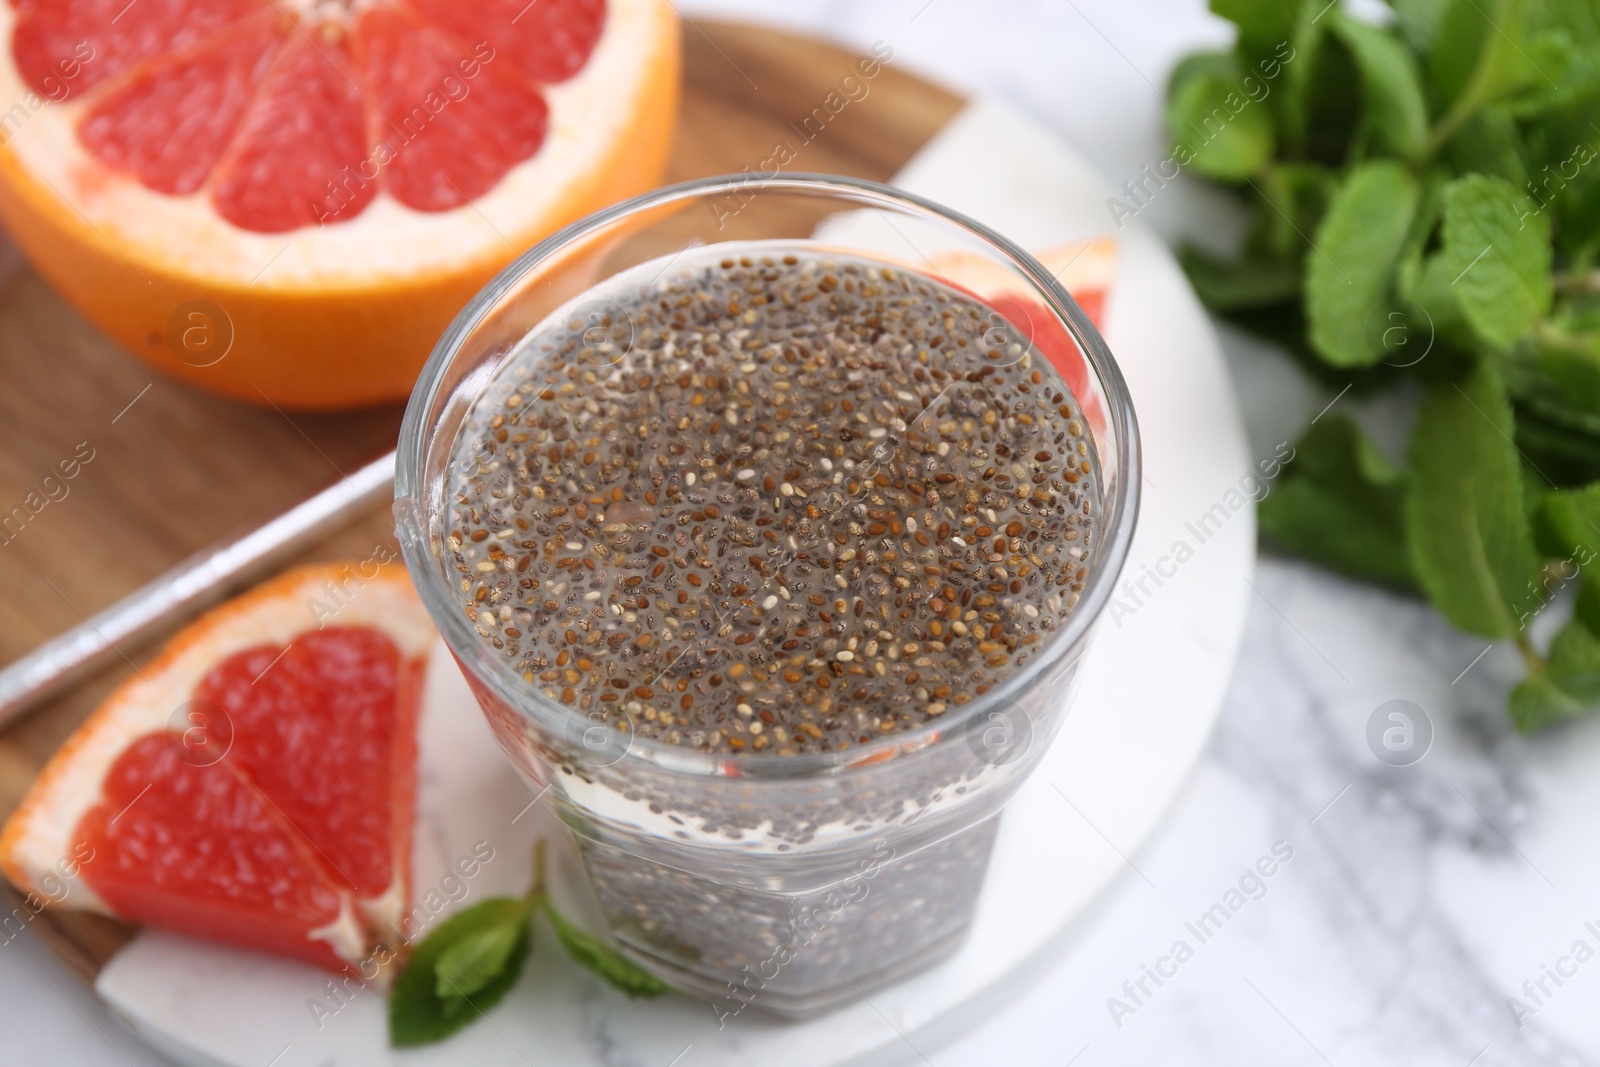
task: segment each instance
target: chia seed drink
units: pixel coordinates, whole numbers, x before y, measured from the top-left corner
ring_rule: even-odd
[[[1061,725],[1077,664],[1132,534],[1132,422],[1119,376],[1089,325],[992,234],[879,186],[804,175],[768,181],[740,214],[739,226],[793,234],[797,210],[815,227],[819,203],[849,218],[898,212],[923,245],[935,236],[1014,275],[1086,372],[1088,396],[1074,396],[1030,337],[979,299],[926,271],[803,239],[685,243],[686,214],[655,210],[726,194],[725,180],[671,188],[581,226],[496,281],[451,330],[413,400],[400,448],[396,509],[409,568],[508,757],[572,831],[609,933],[634,960],[711,1005],[721,1026],[748,1010],[798,1017],[838,1004],[954,950],[970,925],[1002,809]]]
[[[1094,550],[1094,469],[1084,425],[1057,373],[1015,339],[1012,327],[981,302],[915,271],[855,258],[825,257],[777,245],[731,253],[713,248],[621,277],[525,340],[476,403],[450,463],[448,545],[464,617],[531,685],[602,727],[710,752],[785,755],[839,750],[928,723],[982,695],[1026,663],[1078,600]]]

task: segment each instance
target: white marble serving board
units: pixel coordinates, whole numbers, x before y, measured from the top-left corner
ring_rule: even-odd
[[[100,972],[96,991],[144,1040],[181,1063],[246,1067],[377,1067],[390,1064],[775,1066],[889,1062],[915,1057],[918,1034],[951,1032],[977,1019],[1069,931],[1159,822],[1196,762],[1217,714],[1243,630],[1255,540],[1253,505],[1241,497],[1239,472],[1252,469],[1217,337],[1168,251],[1141,227],[1121,230],[1121,262],[1108,309],[1107,339],[1126,373],[1140,418],[1145,452],[1142,516],[1126,575],[1135,582],[1151,568],[1165,576],[1123,596],[1086,660],[1079,700],[1041,766],[1007,810],[971,937],[947,962],[814,1021],[785,1025],[745,1013],[721,1028],[711,1007],[682,996],[636,1003],[604,987],[542,938],[517,988],[484,1019],[442,1045],[402,1053],[387,1048],[382,994],[368,988],[336,1001],[324,988],[329,976],[294,963],[154,932],[140,934]],[[424,709],[415,884],[423,893],[479,841],[490,841],[496,854],[467,885],[466,901],[526,887],[529,846],[552,822],[500,756],[450,657],[434,656]],[[1107,227],[1097,178],[1075,153],[1028,120],[999,103],[980,101],[968,107],[897,176],[896,184],[968,213],[1029,247],[1101,236]],[[992,145],[1005,145],[1004,166],[994,165]]]

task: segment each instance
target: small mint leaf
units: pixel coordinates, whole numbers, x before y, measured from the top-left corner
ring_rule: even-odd
[[[1331,13],[1331,29],[1350,52],[1360,72],[1364,130],[1378,149],[1404,159],[1416,159],[1422,154],[1428,138],[1428,116],[1421,74],[1411,53],[1403,42],[1384,29],[1351,18],[1337,11]]]
[[[1237,26],[1240,41],[1251,50],[1267,50],[1293,36],[1304,5],[1303,0],[1211,0],[1210,7],[1214,14],[1233,22]]]
[[[1355,167],[1346,178],[1312,240],[1313,251],[1306,259],[1305,293],[1310,343],[1325,360],[1338,367],[1361,367],[1375,365],[1385,353],[1371,342],[1367,330],[1373,316],[1389,306],[1396,264],[1404,248],[1420,198],[1418,182],[1403,165],[1390,161],[1376,161]]]
[[[1253,220],[1243,246],[1244,258],[1278,263],[1290,267],[1288,273],[1298,288],[1303,258],[1312,251],[1308,238],[1320,224],[1339,185],[1336,173],[1330,168],[1317,164],[1278,161],[1257,181],[1251,191]]]
[[[1452,0],[1437,17],[1433,48],[1429,56],[1429,77],[1436,102],[1462,112],[1508,97],[1542,77],[1528,53],[1526,30],[1526,0]]]
[[[1178,161],[1211,178],[1239,182],[1261,171],[1273,154],[1274,134],[1270,111],[1261,103],[1252,99],[1233,57],[1221,54],[1203,54],[1191,57],[1177,68],[1169,85],[1165,119],[1174,139],[1174,154]]]
[[[1488,107],[1476,113],[1463,123],[1460,133],[1450,142],[1444,161],[1459,174],[1476,173],[1503,178],[1517,188],[1523,188],[1528,183],[1530,151],[1521,128],[1513,115],[1503,107]]]
[[[520,941],[526,938],[526,921],[520,918],[475,932],[451,944],[440,955],[435,965],[436,993],[443,1002],[464,1001],[478,993],[505,970]]]
[[[1559,486],[1583,485],[1600,479],[1600,437],[1569,421],[1565,412],[1550,412],[1528,407],[1519,397],[1516,420],[1516,445],[1537,471],[1533,476],[1542,484],[1545,476]]]
[[[1353,421],[1330,414],[1311,426],[1284,464],[1280,481],[1261,502],[1257,516],[1262,530],[1276,546],[1343,573],[1409,591],[1418,583],[1406,551],[1402,513],[1404,493],[1403,475],[1367,439]]]
[[[1509,702],[1510,717],[1520,733],[1530,733],[1556,723],[1580,716],[1584,711],[1583,706],[1563,692],[1544,675],[1528,675],[1513,689]]]
[[[1570,552],[1574,561],[1587,569],[1600,561],[1600,482],[1580,489],[1551,491],[1545,494],[1542,502],[1548,525],[1560,540],[1564,551]]]
[[[1419,289],[1421,303],[1440,309],[1436,319],[1460,319],[1476,339],[1491,347],[1504,350],[1526,335],[1551,307],[1553,291],[1550,217],[1506,180],[1474,173],[1451,183],[1443,192],[1442,249],[1428,260]]]
[[[1243,258],[1230,261],[1216,258],[1194,245],[1186,245],[1179,250],[1179,260],[1202,302],[1213,311],[1226,312],[1280,305],[1296,299],[1300,291],[1300,264]]]
[[[1450,6],[1453,0],[1392,0],[1398,25],[1403,36],[1415,51],[1426,54],[1431,50],[1446,8]]]
[[[1405,502],[1406,529],[1412,562],[1420,583],[1437,609],[1459,629],[1491,638],[1518,637],[1527,619],[1543,603],[1538,591],[1541,574],[1523,494],[1521,460],[1511,440],[1515,427],[1501,378],[1487,363],[1480,363],[1466,379],[1436,385],[1422,401],[1410,448],[1412,483]]]
[[[1518,685],[1511,697],[1511,715],[1518,729],[1526,733],[1593,712],[1600,704],[1600,641],[1580,619],[1574,618],[1558,633],[1551,646],[1543,673],[1532,675]]]
[[[1592,633],[1600,629],[1600,585],[1586,575],[1581,582],[1574,606],[1574,620],[1582,622]]]
[[[417,945],[390,993],[388,1007],[390,1043],[398,1047],[434,1043],[448,1037],[499,1002],[516,983],[530,944],[527,921],[530,905],[528,899],[489,898],[446,919]],[[488,931],[507,928],[521,931],[497,971],[479,984],[476,992],[448,1000],[439,996],[439,962],[454,948]],[[464,966],[465,954],[452,966]]]
[[[547,903],[544,910],[561,943],[575,962],[596,974],[631,997],[653,997],[672,992],[672,988],[653,975],[634,964],[605,942],[580,930],[569,922]]]

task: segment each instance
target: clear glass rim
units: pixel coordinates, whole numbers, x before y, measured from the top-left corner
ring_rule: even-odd
[[[616,766],[640,760],[674,773],[735,778],[805,778],[838,773],[934,745],[946,745],[985,724],[988,712],[1008,705],[1066,653],[1084,641],[1109,600],[1131,546],[1140,500],[1140,450],[1136,417],[1124,376],[1097,328],[1052,273],[1018,245],[974,219],[922,197],[874,181],[835,175],[799,172],[773,178],[721,175],[670,185],[618,203],[562,228],[517,257],[464,307],[437,342],[418,379],[404,415],[397,450],[394,515],[403,558],[427,610],[458,661],[507,706],[560,737],[577,712],[540,694],[478,637],[458,610],[430,545],[426,464],[431,431],[430,413],[438,407],[445,373],[464,345],[508,293],[564,249],[632,214],[710,195],[771,190],[807,195],[834,195],[873,208],[889,207],[930,216],[969,234],[1000,253],[1031,282],[1086,357],[1103,392],[1107,416],[1115,439],[1116,479],[1114,490],[1102,501],[1101,554],[1067,623],[1025,667],[1000,686],[933,722],[839,751],[790,756],[709,754],[633,734]]]

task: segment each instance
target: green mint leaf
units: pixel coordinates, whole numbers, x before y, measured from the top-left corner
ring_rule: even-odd
[[[1516,344],[1503,363],[1506,382],[1517,411],[1517,443],[1542,483],[1547,480],[1559,486],[1577,486],[1600,480],[1600,330],[1584,316],[1562,312],[1537,325],[1535,335]]]
[[[1580,584],[1574,607],[1574,620],[1579,621],[1592,632],[1600,631],[1600,583],[1586,575]]]
[[[1443,208],[1443,192],[1448,183],[1446,174],[1437,168],[1426,173],[1421,182],[1418,204],[1397,260],[1394,282],[1395,295],[1403,307],[1411,302],[1411,297],[1424,273],[1425,257]],[[1417,307],[1406,307],[1401,318],[1430,338],[1437,332],[1427,328],[1426,320],[1418,320]],[[1385,360],[1400,365],[1408,365],[1417,353],[1402,355],[1394,352],[1392,346],[1380,335],[1379,342],[1385,353]],[[1385,315],[1385,321],[1395,321],[1391,315]]]
[[[1235,55],[1228,51],[1199,51],[1187,55],[1175,67],[1169,79],[1167,97],[1169,103],[1180,89],[1191,81],[1210,76],[1238,78],[1241,72]]]
[[[1508,86],[1503,95],[1505,108],[1520,117],[1535,117],[1566,106],[1574,100],[1577,81],[1571,74],[1578,58],[1570,35],[1562,28],[1541,32],[1530,29],[1524,44],[1509,63]],[[1584,75],[1592,90],[1593,71]]]
[[[1288,88],[1300,66],[1301,46],[1321,32],[1312,22],[1314,11],[1309,0],[1212,0],[1212,11],[1234,22],[1238,28],[1237,41],[1233,50],[1244,85],[1266,107],[1274,126],[1295,149],[1288,155],[1298,155],[1304,138],[1304,128],[1294,104],[1300,98]]]
[[[1437,148],[1457,135],[1466,119],[1480,108],[1500,102],[1518,116],[1535,116],[1571,103],[1583,82],[1568,78],[1569,69],[1588,77],[1596,71],[1578,60],[1574,33],[1550,12],[1560,7],[1578,8],[1580,0],[1453,0],[1441,17],[1428,71],[1436,111],[1444,112],[1430,135],[1430,148]]]
[[[1241,45],[1250,52],[1271,51],[1277,44],[1291,39],[1306,4],[1301,0],[1211,0],[1210,7],[1213,13],[1232,22],[1237,26]]]
[[[1560,631],[1552,643],[1543,672],[1530,675],[1512,693],[1510,705],[1513,721],[1521,732],[1527,733],[1592,712],[1600,705],[1600,641],[1580,619],[1575,618]]]
[[[1478,173],[1502,178],[1519,190],[1527,183],[1529,170],[1526,147],[1521,128],[1510,112],[1501,107],[1488,107],[1477,112],[1465,122],[1459,134],[1451,141],[1446,161],[1457,171],[1463,173]]]
[[[1419,185],[1406,168],[1395,162],[1379,161],[1358,165],[1349,174],[1312,239],[1313,251],[1306,259],[1306,306],[1311,346],[1329,363],[1342,367],[1370,366],[1382,358],[1382,349],[1370,342],[1368,334],[1373,317],[1390,305],[1391,283],[1419,201]]]
[[[1464,114],[1507,95],[1526,83],[1530,74],[1537,76],[1537,72],[1529,70],[1524,59],[1526,0],[1451,0],[1440,17],[1432,51],[1429,58],[1429,81],[1437,106]]]
[[[1298,262],[1243,259],[1232,261],[1218,259],[1191,245],[1179,249],[1179,260],[1201,300],[1211,310],[1220,312],[1273,306],[1295,300],[1300,295],[1300,266]]]
[[[1241,181],[1260,172],[1273,155],[1274,135],[1271,113],[1261,100],[1253,99],[1238,68],[1230,57],[1214,55],[1189,58],[1175,72],[1169,87],[1166,120],[1173,137],[1174,159],[1207,176],[1226,181]]]
[[[600,939],[580,930],[569,922],[547,903],[544,911],[560,941],[574,961],[602,978],[631,997],[653,997],[672,992],[671,987],[630,961],[615,949]]]
[[[1600,5],[1593,0],[1543,0],[1530,10],[1528,24],[1530,32],[1540,41],[1565,39],[1568,51],[1567,62],[1561,71],[1546,68],[1546,73],[1561,87],[1550,94],[1552,106],[1569,108],[1600,91]],[[1592,111],[1590,106],[1581,110]]]
[[[1306,7],[1292,39],[1293,61],[1285,63],[1281,92],[1276,108],[1285,141],[1293,157],[1337,166],[1345,163],[1350,155],[1351,143],[1361,121],[1360,95],[1351,89],[1360,82],[1360,71],[1350,51],[1332,34],[1328,17],[1316,17],[1326,6],[1320,3]]]
[[[1600,436],[1572,425],[1563,412],[1553,419],[1540,407],[1523,403],[1519,400],[1516,407],[1516,445],[1531,465],[1536,468],[1534,476],[1542,485],[1546,477],[1559,487],[1577,486],[1600,480]]]
[[[1542,509],[1545,522],[1560,543],[1560,553],[1600,579],[1600,482],[1583,488],[1551,491],[1542,495]]]
[[[1254,217],[1244,244],[1244,259],[1293,264],[1297,284],[1300,272],[1299,265],[1311,248],[1308,236],[1316,231],[1339,187],[1333,169],[1317,164],[1278,162],[1258,179],[1250,193]]]
[[[1306,328],[1302,305],[1297,301],[1254,308],[1214,309],[1219,316],[1243,331],[1283,350],[1310,379],[1334,392],[1350,387],[1350,395],[1357,398],[1374,396],[1406,372],[1384,363],[1364,369],[1344,369],[1331,366],[1311,349],[1306,339]]]
[[[1286,461],[1278,484],[1260,504],[1257,516],[1262,530],[1276,546],[1353,577],[1405,590],[1417,588],[1405,542],[1402,509],[1404,495],[1403,476],[1364,436],[1354,421],[1331,415],[1320,418],[1296,445],[1292,460]]]
[[[1573,337],[1561,336],[1557,328],[1549,323],[1540,328],[1540,335],[1520,342],[1502,362],[1509,392],[1520,410],[1526,408],[1546,420],[1594,436],[1600,436],[1600,406],[1596,406],[1596,365],[1592,352],[1584,352],[1596,343],[1580,335]]]
[[[1528,515],[1536,553],[1542,561],[1560,560],[1570,555],[1566,539],[1561,535],[1552,521],[1548,506],[1549,493],[1543,486],[1536,473],[1525,468],[1523,482],[1525,511]],[[1549,574],[1550,564],[1546,561],[1544,573]],[[1575,575],[1569,574],[1568,579]]]
[[[1531,674],[1523,679],[1512,691],[1509,701],[1509,715],[1520,733],[1531,733],[1559,722],[1582,716],[1586,710],[1583,703],[1565,693],[1553,681],[1543,674]]]
[[[1336,11],[1329,13],[1332,31],[1350,52],[1360,70],[1363,107],[1362,130],[1376,150],[1410,160],[1419,157],[1424,150],[1429,133],[1427,109],[1420,71],[1413,56],[1404,43],[1387,31],[1367,23],[1359,22]]]
[[[1523,497],[1521,461],[1510,439],[1514,430],[1511,410],[1497,372],[1484,362],[1463,380],[1434,386],[1422,402],[1411,445],[1412,484],[1405,505],[1407,539],[1415,572],[1433,604],[1459,629],[1493,638],[1514,637],[1541,601],[1530,593],[1541,577]]]
[[[1485,51],[1493,47],[1494,25],[1500,18],[1500,9],[1506,5],[1500,0],[1482,0],[1487,6],[1484,11],[1474,11],[1471,0],[1449,0],[1436,15],[1432,46],[1427,55],[1427,72],[1429,88],[1436,110],[1442,112],[1454,105],[1456,110],[1463,112],[1482,105],[1483,89],[1477,89],[1477,99],[1465,99],[1480,64],[1488,59]]]
[[[436,1042],[449,1036],[497,1004],[516,983],[529,948],[528,919],[530,903],[527,899],[501,898],[487,899],[446,919],[416,947],[389,994],[388,1014],[390,1041],[393,1046],[410,1046]],[[507,928],[520,932],[493,974],[472,973],[465,952],[457,946],[477,940],[483,933]],[[453,951],[459,954],[446,963],[446,974],[464,972],[449,968],[464,968],[477,989],[458,998],[440,997],[440,965]]]
[[[524,918],[514,920],[477,931],[449,945],[440,955],[435,964],[436,994],[448,1007],[453,1003],[461,1006],[504,972],[519,943],[527,941],[528,927]]]
[[[1592,269],[1600,253],[1600,178],[1589,174],[1585,179],[1564,191],[1559,204],[1560,223],[1557,240],[1569,263],[1569,268],[1576,272]],[[1556,161],[1555,165],[1564,169],[1571,166],[1573,162],[1586,158],[1593,164],[1596,152],[1586,145],[1583,149]]]
[[[1403,36],[1414,51],[1424,54],[1431,52],[1445,11],[1453,0],[1391,0],[1398,25]]]
[[[1503,179],[1471,174],[1450,183],[1443,192],[1442,248],[1427,260],[1415,298],[1430,310],[1441,329],[1448,330],[1457,322],[1469,335],[1460,339],[1504,350],[1528,333],[1551,306],[1553,290],[1549,215]]]
[[[1537,356],[1539,369],[1548,380],[1554,393],[1566,407],[1581,412],[1593,420],[1587,424],[1600,430],[1600,335],[1569,332],[1551,323],[1542,330],[1530,346]]]

